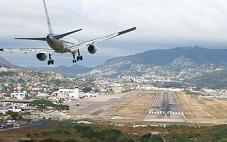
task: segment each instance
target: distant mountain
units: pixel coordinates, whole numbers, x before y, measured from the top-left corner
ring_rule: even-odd
[[[123,57],[119,57],[107,60],[104,64],[93,69],[85,75],[102,76],[109,76],[115,77],[119,75],[144,75],[144,74],[152,76],[157,79],[164,78],[178,80],[182,80],[199,76],[227,68],[227,49],[210,49],[198,47],[181,47],[170,49],[152,50],[137,54]]]
[[[14,67],[14,65],[13,65],[6,60],[4,58],[0,57],[0,67]]]
[[[187,82],[199,88],[205,88],[203,87],[214,89],[218,89],[222,88],[227,89],[227,70],[221,70],[223,71],[219,71],[204,75],[201,76],[196,78],[193,78],[188,81]]]
[[[65,66],[61,65],[63,66],[51,67],[31,67],[27,68],[35,71],[52,71],[54,72],[63,74],[67,76],[75,76],[76,74],[85,73],[91,70],[91,68],[82,66],[80,65],[75,65],[68,67],[69,66]]]
[[[202,77],[206,78],[210,76],[208,75],[219,71],[223,71],[227,70],[227,49],[210,49],[198,47],[181,47],[170,49],[152,50],[137,54],[123,57],[119,57],[108,60],[102,65],[92,68],[85,67],[80,65],[67,66],[49,67],[30,67],[29,69],[36,71],[52,71],[57,73],[61,73],[68,76],[73,76],[77,75],[99,77],[110,77],[115,78],[119,76],[132,76],[137,77],[144,76],[144,78],[151,80],[165,80],[184,81],[188,81],[196,84],[195,82],[199,83],[200,80],[192,80],[194,79]],[[5,60],[1,58],[0,65],[5,66],[10,66],[12,65]],[[220,74],[221,77],[226,77],[227,79],[227,74]]]
[[[195,64],[199,65],[208,64],[213,64],[221,66],[227,66],[227,49],[210,49],[198,47],[181,47],[177,48],[171,49],[155,50],[152,50],[141,53],[134,55],[123,57],[114,58],[106,61],[105,65],[108,64],[118,63],[122,61],[125,61],[130,62],[134,64],[155,65],[159,65],[159,66],[163,65],[167,65],[183,58],[187,59]]]

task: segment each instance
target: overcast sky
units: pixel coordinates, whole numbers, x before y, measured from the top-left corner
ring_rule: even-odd
[[[61,33],[80,28],[84,30],[71,36],[80,41],[84,41],[107,34],[135,26],[137,27],[137,31],[128,34],[106,42],[99,45],[98,53],[94,55],[89,55],[84,48],[83,53],[85,60],[81,65],[94,66],[103,63],[105,60],[113,57],[129,55],[148,50],[164,48],[170,48],[182,46],[191,46],[196,45],[211,48],[227,48],[227,0],[63,0],[47,0],[47,4],[53,28],[55,33]],[[30,47],[34,48],[37,47],[48,47],[46,43],[26,41],[17,41],[12,39],[15,37],[39,37],[46,36],[48,31],[47,29],[42,0],[0,0],[0,48],[10,48],[19,47],[17,48]],[[0,55],[15,64],[20,65],[25,65],[29,66],[35,64],[41,66],[46,64],[36,60],[34,54],[30,55],[16,54],[1,54]],[[69,54],[65,56],[54,55],[57,65],[71,65],[72,56]]]

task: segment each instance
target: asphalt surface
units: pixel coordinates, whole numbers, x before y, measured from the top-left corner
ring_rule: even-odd
[[[160,92],[156,97],[151,107],[147,116],[146,116],[144,121],[155,122],[165,122],[169,123],[180,122],[185,122],[185,118],[183,113],[180,107],[180,106],[177,101],[174,93],[172,92]]]
[[[107,110],[115,104],[119,102],[124,100],[123,98],[119,97],[111,97],[107,96],[109,97],[103,97],[91,98],[87,98],[80,100],[75,103],[69,103],[70,107],[70,110],[72,117],[73,115],[73,119],[77,119],[94,118],[99,118],[103,116],[106,110]]]
[[[49,126],[54,124],[58,122],[59,121],[44,120],[38,120],[40,121],[35,121],[32,123],[28,125],[24,126],[17,127],[5,129],[0,129],[0,132],[4,132],[8,131],[21,129],[32,128],[42,128],[49,127]]]

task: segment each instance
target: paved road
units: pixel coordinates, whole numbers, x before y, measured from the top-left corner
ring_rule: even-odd
[[[168,122],[172,123],[177,122],[185,122],[184,115],[177,101],[174,93],[169,91],[167,92],[162,92],[158,94],[150,109],[150,110],[144,121],[155,122]]]
[[[19,127],[4,129],[0,129],[0,132],[4,132],[8,131],[21,129],[28,128],[40,128],[44,127],[44,128],[54,124],[55,123],[59,122],[57,121],[45,120],[41,120],[39,121],[35,121],[29,125]]]

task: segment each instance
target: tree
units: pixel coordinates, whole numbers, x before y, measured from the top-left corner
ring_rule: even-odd
[[[69,110],[69,107],[70,106],[61,104],[57,106],[57,109],[60,111],[65,110]]]
[[[82,91],[86,93],[90,92],[91,90],[92,92],[92,88],[90,87],[85,87],[85,89],[84,87]]]
[[[6,115],[10,115],[14,120],[21,118],[20,114],[18,112],[8,111],[7,110]]]
[[[159,135],[153,135],[149,133],[145,134],[141,137],[141,142],[163,142],[163,140],[161,136]]]
[[[38,106],[40,108],[38,109],[44,110],[48,108],[49,107],[54,107],[55,106],[52,101],[43,99],[39,100],[35,100],[31,103],[35,106]]]

